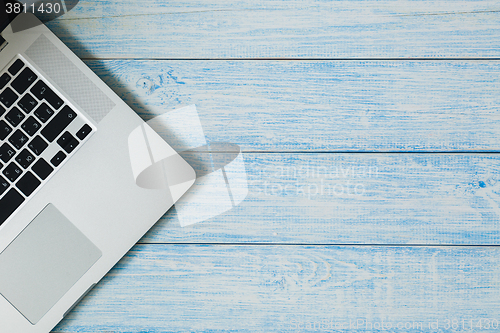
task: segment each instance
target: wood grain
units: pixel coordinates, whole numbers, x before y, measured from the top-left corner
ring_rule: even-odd
[[[496,1],[313,1],[306,0],[286,1],[266,0],[233,2],[224,0],[210,1],[191,0],[171,1],[148,1],[147,5],[133,0],[96,1],[82,0],[75,9],[60,19],[50,22],[49,27],[82,58],[166,58],[170,59],[287,58],[404,58],[412,57],[459,58],[500,57],[500,47],[497,42],[500,30],[500,4]]]
[[[244,154],[249,190],[246,200],[230,211],[193,226],[181,228],[173,209],[140,241],[146,243],[262,243],[295,244],[478,244],[500,244],[500,156],[485,154],[277,154]],[[208,196],[205,201],[198,204],[208,210],[218,200]]]
[[[497,248],[470,247],[437,247],[267,246],[139,245],[134,248],[53,332],[188,332],[199,331],[294,332],[298,331],[359,332],[430,332],[429,325],[438,322],[438,328],[444,332],[472,330],[462,329],[462,319],[468,326],[470,319],[475,324],[482,320],[483,330],[474,327],[474,331],[498,331],[485,328],[486,319],[499,321],[499,252]],[[411,330],[375,328],[384,321],[384,327],[410,324]],[[447,320],[456,321],[459,329],[446,329]],[[332,324],[343,325],[343,330],[332,328]]]
[[[190,104],[196,104],[207,140],[236,143],[245,151],[295,152],[300,151],[315,152],[356,151],[360,152],[403,151],[500,151],[499,135],[500,81],[500,61],[245,61],[116,61],[90,61],[86,63],[145,119]]]
[[[500,157],[499,125],[500,87],[500,3],[496,1],[335,1],[217,0],[131,1],[81,0],[76,8],[48,26],[146,120],[181,106],[196,104],[208,142],[229,142],[239,145],[244,153],[249,193],[245,201],[228,212],[191,227],[180,228],[173,208],[53,331],[66,333],[234,331],[297,332],[371,332],[498,331],[500,303],[499,287]]]

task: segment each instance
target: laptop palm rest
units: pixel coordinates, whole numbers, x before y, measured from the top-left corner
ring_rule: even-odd
[[[34,325],[38,322],[101,256],[101,251],[82,233],[53,205],[49,204],[39,214],[0,255],[0,294],[6,299],[27,319]]]

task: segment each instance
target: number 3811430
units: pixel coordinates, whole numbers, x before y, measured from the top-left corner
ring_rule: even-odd
[[[57,14],[61,13],[62,9],[61,4],[56,2],[57,3],[34,3],[30,4],[14,3],[6,2],[6,13],[9,14],[31,13],[36,14],[53,14],[53,13]]]

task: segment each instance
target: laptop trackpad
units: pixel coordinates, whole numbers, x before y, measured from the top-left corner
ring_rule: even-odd
[[[101,251],[62,214],[50,203],[18,236],[0,255],[0,293],[23,315],[33,324],[36,324],[102,255]]]

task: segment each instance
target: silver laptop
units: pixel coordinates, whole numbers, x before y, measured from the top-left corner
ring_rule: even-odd
[[[194,182],[195,174],[192,168],[177,154],[59,40],[31,14],[19,14],[1,33],[0,70],[0,332],[49,332],[72,308],[119,260],[176,201]],[[150,182],[164,181],[168,186],[152,186],[148,189],[137,186],[137,173],[142,177],[150,177]],[[32,28],[14,32],[16,26],[27,26]]]

